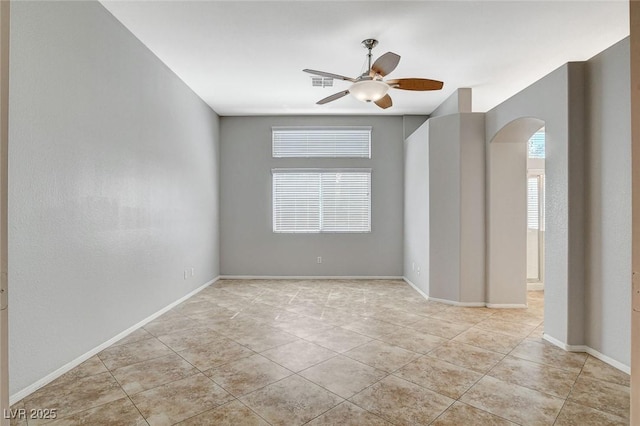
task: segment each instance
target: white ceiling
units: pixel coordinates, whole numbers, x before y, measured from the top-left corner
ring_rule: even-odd
[[[588,59],[629,34],[628,2],[620,0],[598,1],[481,1],[283,1],[102,1],[105,7],[220,115],[363,114],[429,114],[458,87],[472,87],[474,111],[486,111],[565,63]],[[445,81],[444,90],[437,92],[414,92],[391,90],[394,106],[386,110],[346,97],[322,106],[314,104],[317,100],[350,87],[348,82],[334,80],[334,88],[311,87],[311,76],[300,70],[310,68],[355,77],[362,72],[366,51],[359,43],[366,38],[377,38],[380,44],[374,50],[374,59],[387,51],[392,51],[402,56],[399,66],[388,78],[418,77]]]

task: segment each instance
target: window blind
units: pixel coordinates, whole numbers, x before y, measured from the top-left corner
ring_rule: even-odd
[[[273,193],[273,231],[287,233],[309,233],[332,232],[340,233],[357,232],[370,232],[371,186],[371,171],[367,169],[276,169],[272,170]]]
[[[528,229],[535,230],[539,229],[540,210],[539,203],[539,179],[536,175],[536,177],[528,177],[527,204],[527,225]]]
[[[303,127],[272,127],[272,157],[277,158],[371,158],[371,127],[323,127],[319,128]]]

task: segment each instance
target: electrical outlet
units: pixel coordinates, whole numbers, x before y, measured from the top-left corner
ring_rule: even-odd
[[[320,264],[322,263],[322,258],[323,257],[319,256],[317,258],[317,263]]]
[[[188,279],[189,273],[188,275],[188,271],[186,268],[184,271],[184,278],[185,280]]]
[[[420,266],[419,268],[418,266],[416,271],[418,276],[420,275],[421,271]]]
[[[192,278],[195,274],[195,268],[192,267],[190,270],[190,271]]]
[[[415,262],[412,262],[412,271],[415,271]]]

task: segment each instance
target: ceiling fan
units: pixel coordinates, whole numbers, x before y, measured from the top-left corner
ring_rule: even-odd
[[[379,42],[374,39],[365,39],[362,43],[368,51],[368,68],[363,74],[356,78],[352,78],[332,73],[308,69],[302,71],[315,75],[353,82],[348,90],[341,91],[318,101],[317,104],[325,104],[351,94],[358,99],[365,102],[373,102],[383,110],[392,106],[392,98],[386,93],[390,88],[415,91],[441,90],[443,86],[443,82],[435,80],[416,78],[395,79],[383,81],[383,78],[393,71],[399,63],[400,56],[392,52],[388,52],[379,57],[372,65],[371,61],[372,55],[371,51]]]

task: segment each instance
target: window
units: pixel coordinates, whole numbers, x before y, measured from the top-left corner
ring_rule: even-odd
[[[546,129],[542,128],[531,137],[528,142],[528,158],[536,158],[545,159],[545,130]]]
[[[273,169],[272,173],[273,189],[273,231],[281,233],[315,233],[326,232],[331,233],[370,232],[371,188],[371,169]]]
[[[544,231],[545,210],[544,209],[544,187],[545,183],[543,174],[529,176],[527,182],[527,229]]]
[[[371,127],[272,127],[272,157],[277,158],[371,158]]]

